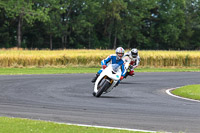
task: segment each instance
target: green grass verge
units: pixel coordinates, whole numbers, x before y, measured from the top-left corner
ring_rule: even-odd
[[[102,128],[88,127],[71,125],[54,123],[55,122],[48,122],[36,120],[32,120],[26,119],[16,118],[0,117],[0,132],[3,133],[148,133],[146,132],[129,131],[125,130],[109,129]]]
[[[189,85],[181,87],[172,91],[172,94],[187,98],[198,100],[200,100],[200,84],[195,84],[197,85]]]
[[[0,68],[0,75],[8,75],[25,74],[57,74],[74,73],[95,73],[101,68],[97,68],[79,67],[67,67],[65,68]],[[136,71],[134,72],[200,72],[200,68],[138,68],[134,70]]]
[[[0,74],[3,75],[8,75],[25,74],[57,74],[74,73],[95,73],[100,69],[98,68],[90,68],[74,67],[68,67],[66,68],[0,68]]]

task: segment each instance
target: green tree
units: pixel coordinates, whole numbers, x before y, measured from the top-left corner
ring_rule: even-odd
[[[122,21],[127,8],[127,3],[122,0],[102,0],[101,3],[101,19],[100,22],[102,23],[98,25],[103,28],[101,29],[103,30],[99,29],[101,30],[99,31],[103,33],[103,37],[108,39],[108,44],[111,46],[109,47],[115,49],[117,46],[117,40],[120,40],[122,37],[122,31],[121,31],[123,27]]]
[[[142,48],[147,48],[151,47],[150,42],[151,38],[151,34],[150,29],[152,26],[152,10],[157,8],[156,0],[144,0],[140,1],[134,0],[126,0],[128,6],[127,7],[127,11],[122,23],[124,24],[123,33],[123,38],[124,38],[127,45],[127,48],[131,48],[135,47]]]
[[[47,21],[49,18],[47,14],[48,12],[48,8],[42,7],[39,6],[41,5],[38,5],[31,0],[27,1],[28,0],[3,0],[1,3],[1,7],[3,7],[5,11],[7,17],[12,18],[12,19],[17,21],[17,46],[20,47],[21,47],[22,37],[22,29],[24,22],[24,21],[28,24],[34,24],[32,23],[36,20],[43,21]],[[37,8],[35,8],[34,10],[33,5],[36,4]]]
[[[196,0],[185,0],[186,6],[185,10],[184,8],[185,16],[185,27],[181,34],[180,38],[177,44],[177,48],[178,47],[181,49],[200,49],[200,37],[199,39],[200,33],[200,1]]]
[[[172,49],[176,48],[176,44],[179,39],[181,33],[185,26],[184,10],[185,6],[185,0],[178,0],[174,1],[168,0],[161,0],[157,1],[158,5],[157,12],[158,12],[154,17],[156,18],[154,22],[153,20],[153,26],[151,30],[151,33],[153,33],[153,35],[152,37],[155,42],[157,45],[158,49]]]

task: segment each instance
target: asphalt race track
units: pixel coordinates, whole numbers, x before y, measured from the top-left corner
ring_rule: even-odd
[[[13,75],[9,76],[5,75],[0,75],[0,116],[18,117],[34,119],[47,120],[59,122],[82,124],[103,126],[127,128],[136,129],[156,131],[166,131],[175,133],[181,131],[188,133],[200,133],[200,103],[176,98],[166,94],[165,90],[176,87],[192,84],[200,84],[200,72],[172,72],[168,73],[166,72],[156,73],[137,73],[133,80],[132,76],[122,81],[120,85],[109,93],[98,98],[92,96],[93,89],[93,85],[90,81],[95,74],[73,74],[51,75]]]

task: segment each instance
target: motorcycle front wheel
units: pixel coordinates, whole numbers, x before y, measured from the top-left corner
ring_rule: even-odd
[[[97,89],[98,90],[95,96],[98,97],[100,97],[103,92],[107,90],[110,86],[110,82],[105,79],[104,79],[98,84]]]

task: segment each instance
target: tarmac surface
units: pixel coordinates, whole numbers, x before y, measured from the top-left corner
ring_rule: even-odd
[[[110,93],[104,94],[99,98],[93,97],[92,93],[93,91],[93,84],[90,82],[95,74],[67,74],[45,75],[0,75],[0,116],[17,117],[52,121],[68,123],[93,125],[115,127],[146,130],[157,131],[164,131],[176,133],[181,131],[187,133],[200,133],[200,103],[176,98],[169,95],[165,92],[168,89],[193,84],[200,84],[200,72],[173,72],[137,73],[135,77],[128,77],[121,82],[118,87],[114,88]]]

